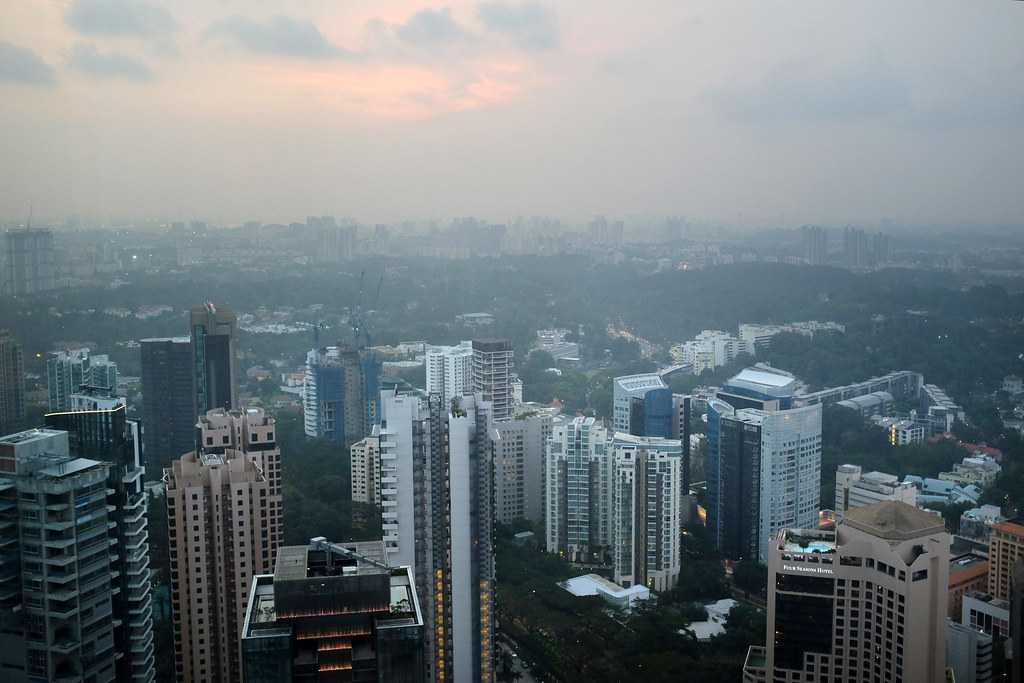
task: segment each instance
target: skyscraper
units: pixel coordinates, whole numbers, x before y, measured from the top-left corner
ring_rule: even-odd
[[[518,519],[528,519],[539,524],[544,521],[543,498],[544,458],[547,441],[551,436],[552,418],[551,413],[531,411],[508,419],[495,421],[491,433],[494,462],[495,504],[495,521],[508,524]]]
[[[473,393],[473,349],[471,341],[463,341],[457,346],[428,346],[425,354],[426,384],[426,392],[439,394],[448,402],[467,393]]]
[[[8,518],[0,533],[3,565],[15,571],[4,571],[0,639],[0,662],[4,667],[4,680],[48,681],[63,680],[115,681],[118,658],[127,654],[116,646],[110,548],[118,542],[110,533],[107,492],[110,464],[70,455],[67,431],[36,429],[0,437],[0,485]]]
[[[820,497],[821,435],[821,405],[790,408],[795,381],[788,375],[759,367],[747,369],[728,381],[708,405],[708,455],[707,459],[708,527],[717,548],[729,559],[758,558],[764,561],[769,540],[782,527],[811,528],[817,524]]]
[[[171,592],[175,637],[175,667],[179,680],[235,682],[241,679],[239,637],[245,618],[249,590],[254,576],[271,572],[283,536],[280,479],[280,453],[276,446],[274,421],[257,408],[244,411],[209,411],[200,422],[200,451],[185,454],[163,472],[167,492],[169,544],[171,560]]]
[[[1013,660],[1011,664],[1010,679],[1011,683],[1024,683],[1024,557],[1018,559],[1014,567],[1009,600],[1010,604],[1010,618],[1009,629],[1012,642],[1009,646]]]
[[[828,230],[819,226],[808,226],[801,227],[801,233],[803,252],[803,256],[807,264],[812,265],[821,265],[826,263],[828,259]]]
[[[503,419],[511,416],[513,409],[513,401],[511,381],[513,354],[511,343],[506,339],[478,339],[472,341],[473,357],[473,392],[481,395],[483,399],[491,404],[494,419]]]
[[[610,562],[613,569],[613,580],[623,586],[644,585],[661,592],[673,588],[680,570],[680,541],[684,502],[682,446],[678,440],[608,432],[592,418],[578,417],[571,420],[559,420],[553,427],[546,460],[546,541],[548,552],[559,553],[571,561],[586,562]]]
[[[26,413],[23,352],[21,345],[9,331],[0,329],[0,434],[10,433],[23,426]]]
[[[988,592],[995,598],[1002,600],[1008,600],[1010,595],[1014,568],[1018,560],[1024,557],[1024,520],[1018,519],[993,524],[990,538],[989,557],[989,583]]]
[[[46,360],[48,400],[48,406],[50,411],[66,410],[71,395],[78,392],[82,386],[89,383],[89,349],[67,350],[49,353]]]
[[[611,445],[608,431],[594,418],[581,416],[571,419],[558,419],[553,426],[545,461],[545,519],[547,552],[560,554],[570,561],[590,562],[603,560],[610,544],[610,519],[602,506],[608,497],[610,482],[609,462]]]
[[[379,363],[369,349],[357,350],[343,344],[311,350],[307,355],[303,394],[305,434],[312,438],[324,438],[341,445],[351,444],[370,434],[379,414]]]
[[[353,502],[365,503],[379,506],[381,490],[380,483],[381,474],[380,469],[380,436],[368,436],[352,445],[350,449],[351,497]]]
[[[53,244],[53,234],[49,229],[29,229],[23,230],[10,230],[5,233],[5,252],[2,294],[12,296],[29,295],[54,289],[56,285],[56,274]]]
[[[615,431],[637,435],[658,436],[667,438],[671,436],[672,394],[660,376],[654,373],[616,377],[613,381],[613,426]]]
[[[941,517],[894,500],[850,510],[834,532],[812,529],[783,529],[773,537],[768,554],[767,647],[750,649],[742,678],[747,683],[770,681],[781,683],[813,680],[828,683],[863,681],[882,683],[939,683],[945,680],[946,592],[950,540]]]
[[[609,516],[610,543],[612,551],[613,580],[624,588],[642,584],[656,591],[669,590],[675,586],[680,572],[681,552],[680,544],[683,494],[682,481],[682,455],[680,441],[655,437],[639,437],[620,433],[615,435],[610,489],[611,497],[604,505]]]
[[[107,355],[91,355],[88,348],[59,351],[48,354],[46,363],[47,373],[48,404],[50,411],[59,411],[68,409],[72,395],[80,392],[83,387],[90,387],[115,392],[117,388],[117,365],[109,360]]]
[[[174,459],[195,449],[196,416],[193,412],[194,408],[191,342],[188,337],[143,339],[140,343],[141,361],[143,443],[143,460],[151,475],[161,472]]]
[[[199,416],[215,408],[231,409],[236,408],[238,387],[236,351],[237,323],[235,314],[225,307],[217,307],[209,302],[201,306],[192,307],[190,314],[190,325],[194,397],[193,416]]]
[[[455,404],[445,403],[438,394],[424,400],[410,395],[382,392],[381,451],[381,476],[384,542],[393,564],[413,566],[424,613],[427,679],[457,682],[492,681],[494,676],[494,560],[491,539],[494,517],[492,484],[493,470],[490,434],[490,404],[476,396],[462,396]]]
[[[109,465],[107,483],[107,510],[111,525],[111,551],[110,559],[115,648],[121,655],[117,661],[117,680],[150,681],[153,675],[154,665],[147,511],[140,457],[141,446],[138,422],[126,419],[125,400],[108,390],[83,388],[81,392],[70,395],[67,410],[45,415],[46,427],[66,431],[69,438],[69,451],[72,456],[102,461]]]
[[[315,537],[308,546],[288,546],[280,548],[274,574],[255,576],[250,593],[241,639],[245,683],[290,683],[294,681],[364,681],[368,683],[419,683],[424,680],[423,617],[411,568],[390,566],[381,541],[337,544]]]

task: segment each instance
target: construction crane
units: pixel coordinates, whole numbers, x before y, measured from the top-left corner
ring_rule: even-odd
[[[349,317],[349,321],[352,332],[352,345],[357,349],[365,348],[371,346],[371,337],[367,328],[367,323],[363,306],[365,277],[365,271],[361,271],[356,299]],[[377,306],[384,279],[383,272],[379,279],[373,302],[373,308]]]

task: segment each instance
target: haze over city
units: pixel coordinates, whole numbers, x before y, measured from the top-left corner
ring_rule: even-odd
[[[427,2],[343,3],[320,1],[131,2],[127,0],[29,0],[6,5],[0,30],[1,217],[23,223],[30,207],[39,221],[59,221],[71,213],[101,222],[197,217],[226,225],[251,220],[286,222],[311,213],[346,215],[367,223],[477,215],[499,223],[519,215],[549,215],[572,221],[599,215],[677,215],[747,227],[889,222],[935,226],[1019,225],[1024,209],[1018,166],[1024,153],[1024,13],[1020,3],[906,2],[745,3],[741,2]]]

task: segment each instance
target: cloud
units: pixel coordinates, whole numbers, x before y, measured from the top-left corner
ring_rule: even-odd
[[[75,0],[65,15],[65,19],[69,26],[81,33],[90,35],[151,37],[166,36],[176,31],[178,26],[172,15],[162,7],[139,0]]]
[[[435,9],[427,8],[417,12],[404,23],[395,27],[395,33],[404,42],[419,46],[432,46],[461,41],[469,38],[469,34],[453,19],[450,8]]]
[[[353,58],[356,54],[332,44],[312,22],[280,15],[275,16],[265,23],[254,21],[238,15],[234,15],[211,25],[204,35],[208,38],[218,39],[257,54],[275,55],[311,59]]]
[[[69,64],[71,68],[94,77],[103,78],[116,78],[142,82],[154,81],[154,75],[150,68],[143,62],[132,57],[116,53],[100,53],[95,46],[79,43],[73,48]]]
[[[33,85],[52,85],[56,83],[55,70],[32,51],[9,43],[0,41],[0,82],[9,82]]]
[[[556,19],[548,9],[535,2],[525,2],[518,4],[499,2],[483,2],[478,7],[478,14],[481,21],[488,30],[508,35],[522,49],[541,51],[555,48],[560,44],[560,37]]]
[[[789,63],[774,67],[762,80],[745,84],[725,86],[709,91],[711,100],[720,113],[733,120],[746,123],[796,123],[812,121],[848,121],[882,117],[906,111],[912,106],[909,84],[882,60],[876,59],[858,65],[825,69],[807,62]]]

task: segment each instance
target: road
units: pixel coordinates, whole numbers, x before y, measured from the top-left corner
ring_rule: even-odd
[[[499,642],[498,646],[501,650],[506,651],[512,655],[513,669],[519,676],[519,683],[540,683],[523,664],[521,657],[517,655],[516,651],[503,642]]]

